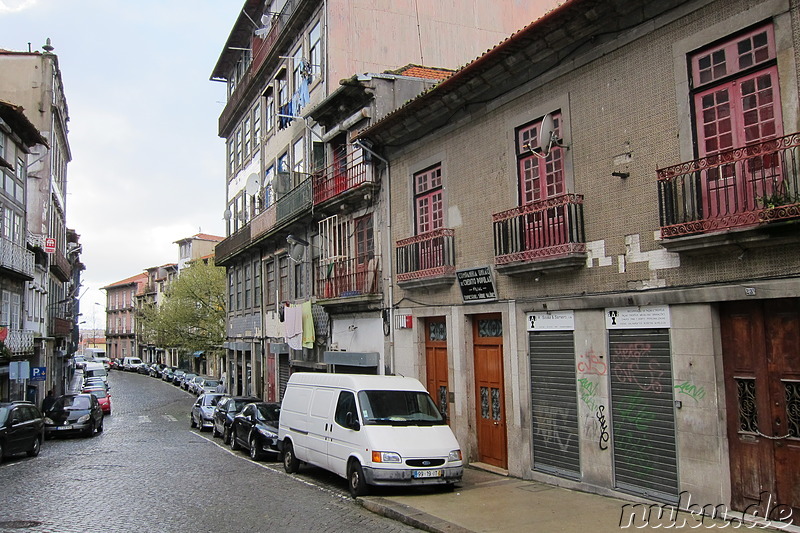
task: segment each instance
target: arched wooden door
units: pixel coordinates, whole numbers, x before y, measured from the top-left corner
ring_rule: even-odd
[[[475,377],[477,435],[478,445],[478,461],[503,468],[507,468],[507,443],[504,398],[502,320],[500,313],[489,315],[476,315],[473,320],[473,342]]]

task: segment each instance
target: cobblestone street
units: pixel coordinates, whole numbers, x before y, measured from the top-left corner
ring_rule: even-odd
[[[105,431],[93,438],[65,438],[45,441],[39,457],[15,456],[0,463],[0,531],[61,532],[215,532],[308,531],[414,531],[409,526],[369,513],[348,496],[345,481],[309,467],[295,477],[285,474],[279,462],[254,463],[243,452],[233,452],[206,433],[190,429],[189,412],[195,397],[171,384],[142,375],[115,371],[110,376],[113,415],[105,417]]]

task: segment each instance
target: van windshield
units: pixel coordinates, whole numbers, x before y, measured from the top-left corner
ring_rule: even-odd
[[[412,391],[376,390],[372,391],[360,391],[358,395],[362,418],[365,425],[442,425],[446,423],[431,398],[426,392]]]

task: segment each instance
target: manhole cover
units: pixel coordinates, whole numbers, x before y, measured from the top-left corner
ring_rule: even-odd
[[[0,528],[11,529],[22,529],[36,527],[42,524],[42,522],[27,520],[18,520],[16,521],[0,521]]]

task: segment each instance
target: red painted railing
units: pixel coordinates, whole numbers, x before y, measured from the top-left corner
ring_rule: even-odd
[[[373,173],[370,165],[365,162],[360,151],[356,151],[337,157],[335,162],[314,175],[314,204],[318,205],[340,194],[364,184],[373,182]]]
[[[331,261],[320,265],[317,279],[318,297],[326,299],[348,297],[377,294],[381,293],[381,280],[380,257],[375,256],[355,258]]]
[[[397,276],[397,282],[455,274],[454,230],[449,228],[441,228],[436,230],[401,240],[396,242]]]

